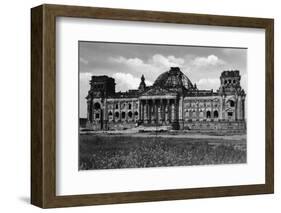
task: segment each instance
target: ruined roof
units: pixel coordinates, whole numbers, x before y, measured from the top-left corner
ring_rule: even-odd
[[[150,88],[151,90],[151,86],[147,86],[149,87],[146,87],[144,91],[141,92],[140,90],[136,89],[129,90],[125,92],[120,92],[122,91],[117,92],[114,94],[108,96],[108,98],[135,98],[140,96],[138,95],[140,95],[144,92],[149,90]]]
[[[138,97],[139,93],[138,90],[129,90],[131,91],[121,92],[117,92],[114,94],[108,97],[111,98],[131,98]]]
[[[239,71],[240,70],[226,70],[222,72],[221,77],[239,77],[240,76]]]
[[[154,83],[153,87],[154,86],[158,86],[164,88],[171,88],[184,87],[187,89],[193,88],[193,86],[191,82],[187,76],[183,73],[181,71],[179,67],[171,67],[170,70],[163,73],[159,76],[158,77]]]
[[[141,96],[159,96],[172,95],[176,96],[177,94],[177,93],[166,88],[161,87],[157,86],[154,86],[152,87],[146,91],[141,94]]]

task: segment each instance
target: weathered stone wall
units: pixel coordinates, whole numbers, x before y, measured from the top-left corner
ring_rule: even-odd
[[[90,123],[89,121],[87,124],[87,128],[93,130],[98,131],[96,130],[123,130],[133,128],[137,126],[137,123],[133,121],[128,122],[124,121],[113,122],[103,121],[103,124],[101,124],[101,121],[97,121]],[[102,129],[101,128],[102,126]]]
[[[91,123],[88,115],[88,121],[87,128],[94,130],[107,130],[115,128],[116,129],[121,129],[132,128],[136,124],[139,119],[139,100],[136,98],[121,98],[117,99],[104,99],[102,102],[101,99],[94,99],[92,106],[91,104],[92,110],[91,108],[92,116],[92,121]]]
[[[183,120],[187,121],[190,120],[196,121],[197,120],[203,121],[204,120],[209,120],[213,119],[216,120],[220,119],[220,101],[221,97],[219,96],[208,96],[204,97],[185,97],[184,99],[183,108],[182,113],[183,111]]]
[[[108,130],[121,130],[130,129],[136,127],[136,122],[111,122],[109,123],[108,124]]]
[[[106,101],[105,116],[106,120],[110,122],[136,122],[139,118],[139,100],[136,98],[130,98],[132,99],[126,98],[128,99],[109,99]]]
[[[185,130],[190,130],[204,132],[204,131],[209,132],[209,131],[213,132],[217,131],[230,132],[237,132],[235,131],[241,132],[245,132],[246,130],[246,122],[244,121],[187,121],[189,122],[184,122],[183,125]]]
[[[213,120],[216,121],[223,120],[234,121],[245,120],[245,112],[244,101],[243,103],[244,97],[237,95],[228,95],[226,96],[216,96],[194,97],[185,97],[182,105],[183,109],[182,111],[183,115],[183,120],[188,121],[190,120],[195,121],[209,121]]]
[[[92,130],[96,130],[94,131],[98,130],[101,130],[101,125],[99,121],[90,122],[88,121],[86,125],[86,128]]]

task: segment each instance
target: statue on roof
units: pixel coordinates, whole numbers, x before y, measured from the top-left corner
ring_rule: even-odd
[[[143,74],[141,77],[141,81],[138,88],[141,92],[145,90],[146,88],[145,78]]]

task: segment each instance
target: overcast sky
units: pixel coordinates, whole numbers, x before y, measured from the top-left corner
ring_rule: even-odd
[[[84,42],[79,42],[79,61],[80,83],[80,117],[86,117],[86,102],[85,98],[90,87],[89,82],[92,75],[106,75],[115,78],[116,87],[116,91],[125,91],[129,89],[136,89],[140,82],[141,75],[144,74],[147,85],[151,85],[161,73],[165,72],[172,66],[178,66],[181,70],[192,82],[197,84],[198,89],[211,89],[218,90],[220,82],[219,79],[220,75],[223,70],[231,70],[235,69],[240,70],[241,80],[241,84],[247,94],[247,49],[206,47],[190,46],[155,45],[139,44],[114,43],[94,42]]]

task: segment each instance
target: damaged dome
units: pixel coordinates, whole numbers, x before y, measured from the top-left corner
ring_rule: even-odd
[[[181,71],[179,67],[171,67],[170,70],[165,72],[158,76],[158,77],[154,83],[154,86],[157,86],[165,88],[173,88],[186,87],[184,88],[189,89],[193,88],[193,86],[191,82],[187,76],[183,73]]]

